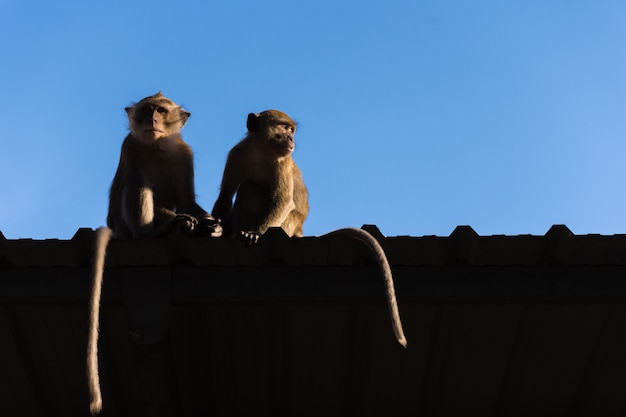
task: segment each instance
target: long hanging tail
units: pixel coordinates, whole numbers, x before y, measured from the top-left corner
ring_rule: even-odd
[[[384,251],[378,241],[369,233],[363,229],[353,228],[343,228],[328,233],[321,236],[324,237],[336,235],[355,238],[366,244],[374,253],[377,260],[383,276],[385,285],[388,304],[390,312],[393,330],[398,341],[403,347],[407,347],[407,341],[404,334],[396,298],[393,278],[390,266]]]
[[[90,395],[90,411],[93,416],[97,415],[102,409],[102,400],[100,388],[98,365],[98,345],[99,317],[100,304],[105,258],[107,246],[112,234],[112,230],[106,227],[101,227],[96,230],[95,245],[92,268],[92,288],[90,298],[90,304],[89,329],[87,355],[87,377]]]

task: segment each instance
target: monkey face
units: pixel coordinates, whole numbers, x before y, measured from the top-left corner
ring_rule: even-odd
[[[273,124],[268,127],[268,132],[267,136],[272,148],[275,150],[278,155],[286,156],[292,153],[295,147],[294,137],[295,129],[295,125],[284,123],[279,123],[277,124]]]
[[[248,115],[247,126],[250,133],[254,135],[255,139],[264,142],[261,144],[262,148],[279,157],[287,156],[291,154],[295,147],[294,137],[297,126],[295,122],[285,113],[275,110],[267,110],[261,113],[251,113]]]
[[[166,98],[159,92],[158,94],[145,98],[131,107],[126,108],[129,120],[130,129],[134,136],[143,142],[149,144],[174,134],[178,134],[188,118],[190,114],[172,101]]]

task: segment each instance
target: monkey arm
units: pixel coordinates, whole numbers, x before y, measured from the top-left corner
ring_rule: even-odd
[[[212,214],[217,218],[223,221],[227,220],[229,218],[232,207],[232,199],[234,195],[234,192],[230,192],[230,190],[226,190],[222,188],[216,201],[213,207]]]
[[[232,199],[239,186],[238,181],[229,181],[223,180],[219,195],[213,207],[212,212],[213,216],[221,223],[223,230],[222,236],[227,237],[232,237],[234,231],[232,215],[232,210],[233,206]]]
[[[183,153],[181,159],[178,163],[180,168],[176,170],[177,177],[176,180],[176,212],[174,215],[178,221],[182,221],[183,229],[191,235],[219,237],[222,233],[222,228],[212,215],[206,212],[196,201],[194,181],[193,155],[190,148],[187,147],[187,152]]]
[[[197,218],[198,219],[212,219],[212,216],[203,209],[196,201],[194,178],[194,172],[192,155],[190,149],[188,154],[184,155],[179,162],[179,167],[176,171],[177,176],[175,184],[176,184],[176,212],[180,214],[187,214]]]
[[[109,191],[109,202],[107,218],[107,224],[109,228],[113,230],[115,237],[131,237],[131,232],[126,226],[122,212],[124,208],[123,203],[124,183],[125,185],[128,170],[129,146],[128,145],[130,134],[125,139],[122,145],[120,155],[120,159],[113,179]]]
[[[220,192],[212,210],[212,215],[224,222],[229,221],[230,216],[233,205],[233,198],[240,186],[247,169],[243,156],[242,158],[241,144],[236,146],[229,152],[225,166],[220,188]]]

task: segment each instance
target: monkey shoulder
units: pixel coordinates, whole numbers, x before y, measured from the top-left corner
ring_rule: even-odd
[[[187,156],[192,156],[193,152],[191,146],[186,142],[185,142],[180,134],[177,134],[172,137],[167,139],[172,143],[172,149],[178,153],[183,154]]]
[[[252,158],[250,157],[255,153],[253,144],[250,142],[249,138],[245,138],[239,142],[229,151],[228,156],[228,160],[234,163],[245,163]]]
[[[169,150],[170,155],[178,159],[181,159],[189,163],[193,161],[193,152],[191,147],[185,142],[180,138],[174,142],[172,147]]]

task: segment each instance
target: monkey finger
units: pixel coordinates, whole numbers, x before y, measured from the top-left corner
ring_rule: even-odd
[[[253,246],[257,244],[259,240],[260,236],[258,233],[249,231],[248,232],[244,231],[241,231],[241,236],[242,240],[246,243],[246,246]]]
[[[194,225],[198,224],[198,219],[190,215],[183,213],[178,213],[176,216],[176,220],[178,221],[182,221],[191,223]]]
[[[222,235],[223,231],[222,227],[216,219],[210,218],[206,218],[204,219],[200,219],[195,227],[194,233],[196,237],[197,236],[219,237]]]
[[[198,222],[196,218],[192,216],[185,214],[178,214],[174,220],[178,224],[181,229],[187,236],[192,237],[194,234],[194,230]]]

